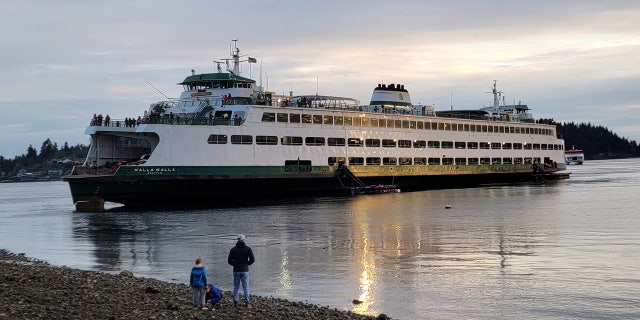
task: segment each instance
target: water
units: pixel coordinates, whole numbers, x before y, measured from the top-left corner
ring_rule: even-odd
[[[62,182],[0,183],[0,247],[48,261],[53,264],[115,273],[130,269],[135,275],[185,283],[196,257],[203,256],[211,280],[226,290],[232,289],[231,269],[226,262],[228,251],[234,244],[236,233],[244,233],[258,260],[251,268],[252,293],[308,302],[373,315],[383,312],[397,319],[640,319],[640,212],[640,159],[609,161],[590,161],[581,166],[570,166],[571,178],[542,184],[500,185],[473,188],[339,198],[319,198],[262,206],[163,212],[137,212],[119,211],[95,214],[74,212],[67,185]],[[362,304],[352,305],[354,299],[363,300]]]

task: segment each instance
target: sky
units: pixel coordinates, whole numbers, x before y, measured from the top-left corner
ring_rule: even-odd
[[[94,113],[109,114],[112,119],[140,116],[152,103],[179,96],[183,86],[176,85],[194,70],[198,73],[215,72],[214,60],[228,58],[231,40],[236,39],[241,52],[257,59],[258,63],[242,69],[244,75],[258,80],[261,68],[263,86],[278,93],[315,94],[351,97],[367,104],[377,83],[404,84],[414,104],[434,105],[436,110],[480,108],[490,105],[491,97],[488,93],[495,79],[507,102],[527,104],[536,118],[551,118],[559,122],[589,123],[605,127],[628,140],[640,141],[640,1],[539,0],[535,1],[458,1],[402,0],[368,1],[238,0],[234,1],[144,0],[109,1],[61,0],[0,1],[0,155],[9,158],[26,153],[29,144],[38,150],[47,138],[59,145],[89,144],[84,131]]]

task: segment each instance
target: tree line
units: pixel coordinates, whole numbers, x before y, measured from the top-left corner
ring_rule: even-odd
[[[75,161],[83,161],[90,147],[80,144],[71,147],[66,141],[61,148],[48,138],[42,143],[39,153],[31,144],[27,149],[26,153],[15,157],[11,160],[0,156],[0,175],[3,177],[15,177],[22,169],[33,172],[45,173],[52,169],[61,169],[66,172],[70,170],[73,166]]]

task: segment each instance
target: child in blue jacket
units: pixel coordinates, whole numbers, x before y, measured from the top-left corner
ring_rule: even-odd
[[[206,286],[208,282],[206,271],[202,258],[197,258],[195,262],[196,265],[192,268],[190,276],[190,286],[192,287],[193,291],[192,301],[194,308],[199,308],[206,309]]]

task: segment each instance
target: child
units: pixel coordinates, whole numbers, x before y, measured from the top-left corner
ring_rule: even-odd
[[[210,308],[214,308],[214,306],[222,300],[222,293],[219,288],[218,288],[212,284],[207,284],[206,289],[206,304],[210,304]]]
[[[207,309],[205,305],[206,303],[206,291],[205,287],[208,282],[206,270],[203,263],[203,258],[197,258],[195,262],[196,266],[192,268],[190,276],[190,285],[193,289],[192,301],[194,308],[198,308]]]

